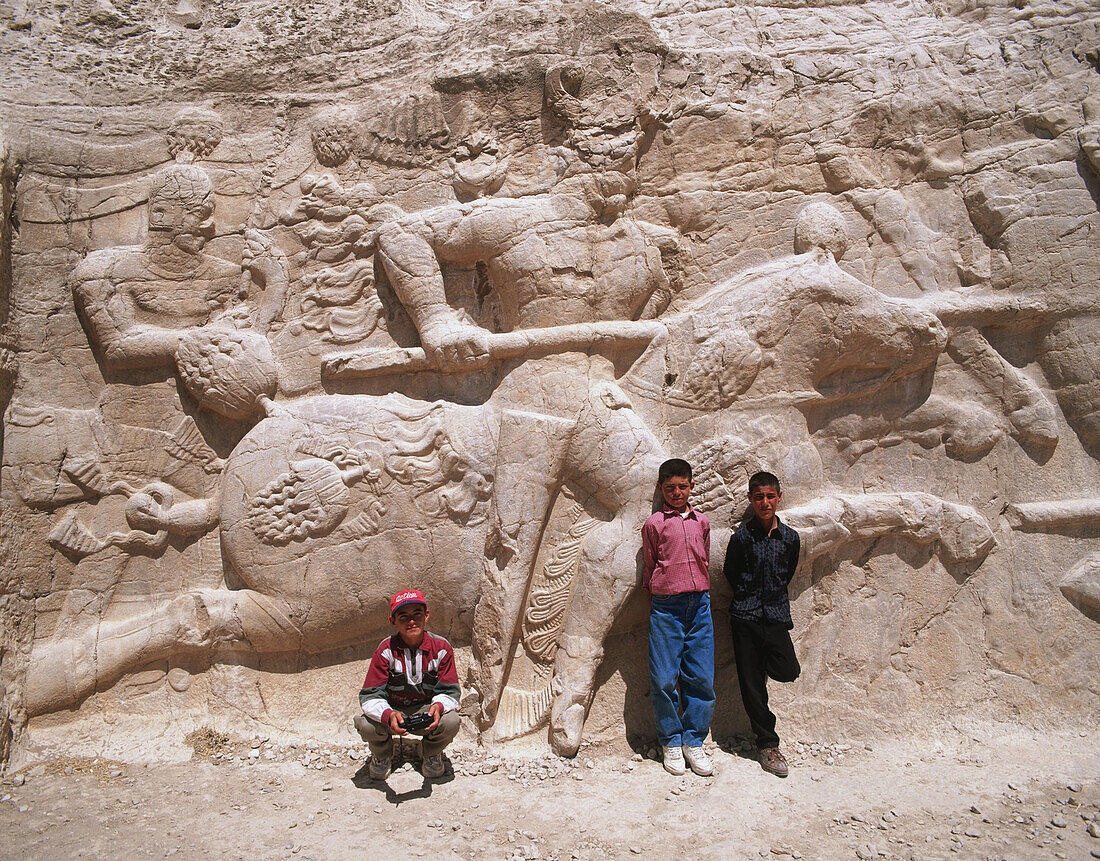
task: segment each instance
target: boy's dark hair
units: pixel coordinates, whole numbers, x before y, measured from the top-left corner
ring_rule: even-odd
[[[692,467],[688,462],[682,459],[675,458],[664,461],[659,468],[658,483],[663,483],[670,478],[676,477],[681,478],[685,478],[690,482],[692,479]]]
[[[778,477],[769,472],[763,471],[755,473],[749,480],[748,491],[750,495],[755,490],[762,487],[775,487],[777,491],[781,490]]]

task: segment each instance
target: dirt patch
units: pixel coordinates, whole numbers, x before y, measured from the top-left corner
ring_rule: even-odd
[[[186,744],[194,750],[193,759],[210,761],[230,755],[243,746],[239,743],[235,745],[228,735],[208,728],[202,728],[188,733],[185,737]]]

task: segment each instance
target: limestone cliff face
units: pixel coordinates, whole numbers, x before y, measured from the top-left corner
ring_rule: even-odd
[[[0,37],[0,401],[4,406],[0,525],[3,710],[0,756],[26,731],[104,744],[103,719],[139,733],[217,724],[332,737],[348,735],[365,660],[387,630],[388,596],[406,585],[426,590],[433,628],[458,647],[467,729],[494,743],[528,737],[569,755],[587,737],[652,735],[638,549],[660,461],[685,456],[696,468],[695,504],[711,518],[719,693],[716,735],[744,729],[725,620],[724,546],[746,509],[747,476],[767,468],[784,481],[782,516],[803,535],[803,559],[790,590],[802,678],[772,693],[788,732],[928,728],[961,715],[1094,725],[1100,673],[1100,544],[1100,14],[1090,4],[611,2],[139,2],[96,0],[68,5],[10,2]]]

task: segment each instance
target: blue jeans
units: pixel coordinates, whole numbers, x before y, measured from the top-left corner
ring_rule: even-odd
[[[649,649],[652,700],[659,743],[663,746],[700,746],[709,731],[715,705],[714,684],[714,641],[709,592],[691,592],[667,596],[653,595],[650,614]]]

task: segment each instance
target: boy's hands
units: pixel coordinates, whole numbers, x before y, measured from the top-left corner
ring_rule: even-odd
[[[408,730],[404,728],[405,719],[404,715],[394,708],[390,714],[388,722],[389,728],[394,735],[404,735],[408,734]],[[432,717],[432,723],[422,730],[425,735],[434,730],[438,725],[444,712],[444,707],[439,703],[432,703],[429,707],[428,712]]]
[[[407,730],[403,726],[404,722],[404,718],[401,712],[392,709],[389,719],[389,727],[392,733],[396,735],[403,735],[407,734]]]

